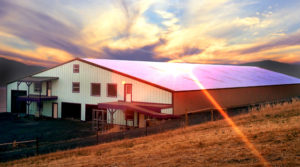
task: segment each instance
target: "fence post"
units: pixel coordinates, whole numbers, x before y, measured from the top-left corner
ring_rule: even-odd
[[[96,132],[97,143],[98,145],[98,128]]]
[[[36,155],[40,154],[39,153],[39,141],[37,136],[36,138]]]
[[[187,109],[185,112],[185,128],[187,125],[188,127],[189,121],[188,118],[189,120],[188,116]]]
[[[145,128],[146,132],[146,137],[148,134],[148,128],[147,130],[149,123],[148,119],[147,121],[146,119],[146,130]]]
[[[17,147],[17,144],[15,139],[12,143],[12,147],[15,148]]]

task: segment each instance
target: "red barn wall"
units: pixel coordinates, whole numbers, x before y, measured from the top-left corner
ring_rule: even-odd
[[[223,108],[228,108],[233,107],[244,106],[248,105],[262,102],[278,100],[298,96],[300,96],[300,84],[295,84],[291,85],[285,85],[267,86],[255,87],[237,88],[217,89],[211,90],[207,90]],[[209,108],[215,108],[204,94],[202,90],[194,91],[174,92],[174,115],[181,115],[186,113],[184,112],[197,112],[197,110],[201,110]]]

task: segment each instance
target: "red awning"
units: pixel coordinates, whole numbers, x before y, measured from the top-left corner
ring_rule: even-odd
[[[168,104],[163,104],[149,103],[129,102],[120,101],[116,102],[99,103],[97,108],[108,108],[126,110],[132,110],[137,112],[140,113],[151,116],[151,117],[160,118],[173,118],[177,117],[171,114],[160,113],[161,109],[172,108],[172,105]]]

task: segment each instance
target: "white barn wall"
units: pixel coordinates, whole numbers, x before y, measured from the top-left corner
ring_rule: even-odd
[[[59,79],[52,81],[52,93],[54,96],[58,96],[58,116],[61,117],[61,102],[77,103],[81,103],[81,120],[85,120],[85,104],[97,104],[101,102],[112,102],[120,100],[124,100],[124,85],[121,83],[123,82],[132,84],[132,100],[135,101],[142,102],[157,103],[172,104],[172,93],[167,91],[150,85],[133,79],[98,67],[85,63],[81,61],[77,60],[70,62],[54,68],[48,70],[35,75],[33,76],[38,76],[59,77]],[[91,83],[101,83],[101,97],[95,97],[90,95]],[[117,97],[107,97],[107,83],[117,83]],[[72,93],[72,82],[80,82],[80,93]],[[80,68],[80,73],[73,73],[73,64],[79,64]],[[43,91],[45,91],[45,84],[43,84]],[[30,92],[33,93],[33,85]],[[122,121],[118,122],[122,124]]]
[[[121,110],[116,110],[116,111],[113,116],[114,120],[113,118],[113,123],[115,124],[122,125],[126,125],[125,115],[123,111]],[[134,125],[137,126],[138,126],[138,113],[136,112],[134,112],[134,120],[133,120],[127,121],[127,125],[129,126],[133,126],[133,121],[134,121]],[[107,116],[107,122],[110,123],[111,121],[111,116],[108,111]]]
[[[164,109],[161,109],[161,113],[169,114],[173,114],[173,108],[168,108]]]

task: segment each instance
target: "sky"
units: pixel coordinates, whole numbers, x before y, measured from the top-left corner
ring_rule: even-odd
[[[237,64],[265,60],[273,60],[288,63],[300,63],[300,0],[181,0],[77,0],[0,0],[0,57],[14,60],[28,64],[46,66],[50,66],[70,60],[76,57],[85,58],[97,58],[130,60],[184,62],[225,64]]]

